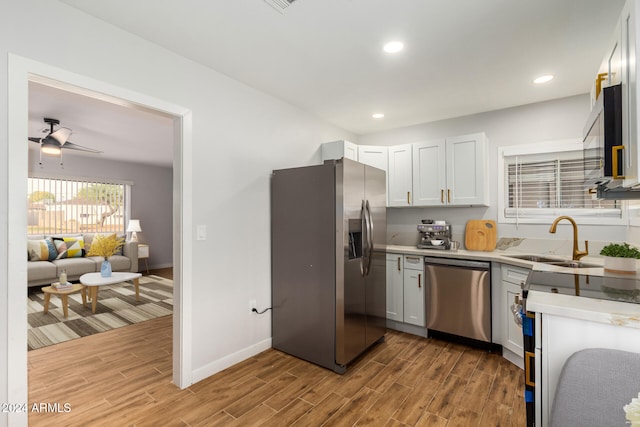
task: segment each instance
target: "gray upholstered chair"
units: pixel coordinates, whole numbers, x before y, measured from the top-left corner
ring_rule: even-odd
[[[596,348],[578,351],[568,358],[561,372],[551,411],[550,422],[550,427],[602,427],[627,426],[623,407],[630,402],[632,398],[637,397],[640,390],[640,354],[617,350]]]

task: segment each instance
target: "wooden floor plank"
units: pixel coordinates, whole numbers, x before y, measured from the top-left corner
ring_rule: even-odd
[[[35,426],[63,425],[68,426],[201,426],[259,425],[268,426],[353,426],[357,425],[449,427],[459,425],[502,426],[521,426],[525,424],[522,370],[495,354],[435,339],[429,339],[389,330],[384,341],[359,358],[341,375],[272,349],[265,351],[183,390],[171,383],[172,320],[170,316],[28,352],[29,402],[55,402],[71,404],[71,412],[29,413],[29,424]]]

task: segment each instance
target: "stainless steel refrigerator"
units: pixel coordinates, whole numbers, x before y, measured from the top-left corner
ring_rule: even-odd
[[[271,186],[272,280],[272,344],[273,348],[344,374],[347,365],[376,342],[383,340],[386,329],[386,267],[384,247],[386,243],[386,176],[385,171],[346,159],[328,161],[321,165],[273,171]]]

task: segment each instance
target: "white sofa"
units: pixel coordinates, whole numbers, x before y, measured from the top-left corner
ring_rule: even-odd
[[[100,257],[82,255],[78,257],[64,257],[59,259],[43,260],[28,260],[28,287],[46,285],[56,282],[61,272],[65,270],[67,275],[68,281],[77,281],[82,274],[93,272],[99,272],[104,259]],[[121,254],[117,254],[109,258],[113,271],[123,271],[138,272],[138,246],[137,242],[126,242],[122,248]],[[82,238],[85,248],[89,248],[96,233],[70,234],[57,234],[48,237],[67,237]],[[27,237],[31,241],[40,241],[45,240],[47,236],[41,235],[31,235]],[[33,255],[33,253],[28,253],[28,259],[39,258]]]

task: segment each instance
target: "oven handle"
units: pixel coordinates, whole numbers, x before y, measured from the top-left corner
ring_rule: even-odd
[[[468,260],[452,259],[447,258],[425,257],[425,264],[433,264],[446,267],[458,267],[475,269],[486,270],[490,270],[490,262]]]

